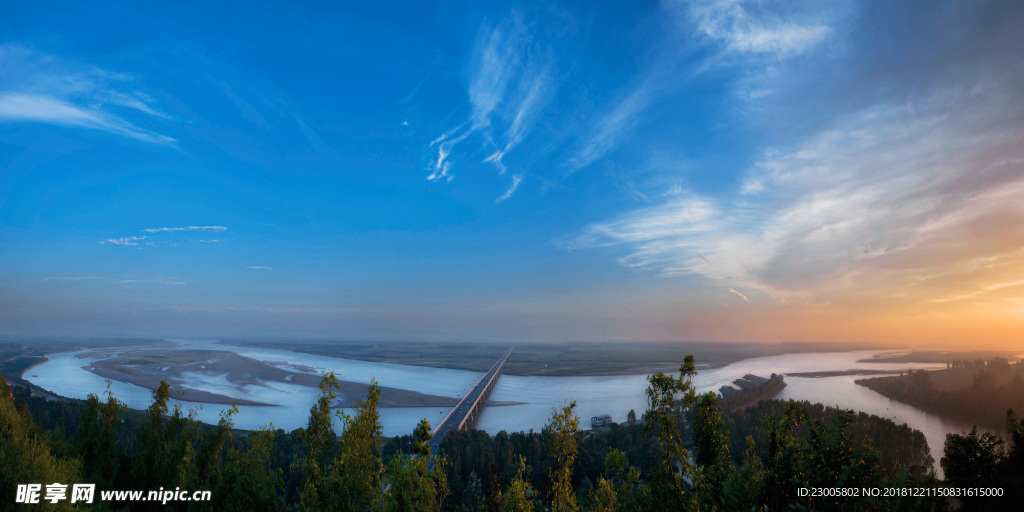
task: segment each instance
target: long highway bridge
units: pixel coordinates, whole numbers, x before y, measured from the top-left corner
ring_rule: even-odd
[[[433,432],[433,437],[429,442],[432,453],[438,453],[438,449],[447,433],[454,431],[462,431],[472,427],[483,408],[484,404],[498,377],[503,366],[514,349],[510,348],[485,374],[438,425]]]

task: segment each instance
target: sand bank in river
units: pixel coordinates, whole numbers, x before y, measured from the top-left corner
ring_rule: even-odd
[[[322,377],[313,367],[282,362],[265,362],[227,351],[182,349],[130,350],[101,349],[76,355],[78,359],[93,360],[81,368],[105,378],[133,384],[150,389],[156,389],[161,381],[167,381],[171,390],[171,396],[183,401],[225,404],[267,406],[277,405],[229,395],[231,389],[236,390],[238,395],[259,396],[259,391],[252,388],[278,384],[294,384],[317,389]],[[457,398],[425,394],[410,390],[380,386],[381,393],[378,407],[449,407]],[[346,408],[355,407],[359,400],[365,399],[369,385],[339,379],[338,400],[331,406]],[[225,389],[224,394],[193,387],[196,382],[215,382],[217,387]],[[486,405],[510,405],[515,402],[490,402]]]

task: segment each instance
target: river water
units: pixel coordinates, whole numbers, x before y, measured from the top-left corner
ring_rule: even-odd
[[[646,408],[647,375],[585,376],[561,377],[500,375],[490,399],[524,404],[484,408],[476,427],[490,433],[541,430],[555,408],[575,399],[582,426],[589,426],[589,417],[609,413],[615,422],[624,422],[631,408],[640,416]],[[296,352],[243,347],[206,342],[179,342],[182,348],[232,351],[241,355],[279,365],[306,365],[318,372],[334,370],[339,379],[366,383],[375,378],[380,385],[457,398],[483,375],[476,372],[334,358]],[[924,433],[936,462],[940,459],[946,433],[970,430],[970,426],[944,419],[887,398],[853,382],[858,376],[811,378],[786,376],[787,387],[775,398],[802,400],[866,412],[904,423]],[[316,402],[318,390],[294,384],[275,382],[238,388],[221,376],[195,375],[189,387],[272,404],[276,406],[240,406],[234,421],[237,428],[254,429],[271,425],[288,431],[307,425],[309,408]],[[699,391],[715,390],[748,373],[766,377],[770,374],[864,369],[905,371],[909,368],[935,368],[941,365],[913,363],[858,363],[879,351],[855,351],[851,352],[801,353],[746,359],[717,369],[700,370],[693,383]],[[89,362],[75,357],[78,352],[49,355],[49,360],[24,372],[24,379],[62,396],[83,399],[106,388],[106,380],[82,368]],[[435,426],[450,409],[446,408],[380,408],[384,436],[410,434],[419,420],[425,417]],[[131,408],[143,409],[152,403],[152,391],[132,384],[112,381],[110,390]],[[183,409],[195,409],[198,419],[215,424],[225,405],[181,402]]]

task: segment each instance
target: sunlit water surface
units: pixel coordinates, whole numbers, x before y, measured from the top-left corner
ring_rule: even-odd
[[[609,413],[615,422],[624,422],[631,408],[639,415],[646,409],[647,375],[589,376],[561,377],[500,375],[490,399],[524,404],[484,408],[476,427],[489,432],[541,430],[555,408],[575,399],[582,425],[589,425],[589,417]],[[294,372],[288,365],[306,365],[319,372],[334,371],[343,380],[368,383],[374,378],[383,386],[413,390],[429,394],[458,397],[483,375],[475,372],[353,360],[285,351],[252,348],[206,342],[180,342],[182,348],[233,351],[241,355],[275,364]],[[787,387],[775,398],[802,400],[861,411],[905,423],[925,434],[935,460],[939,461],[946,433],[970,430],[967,425],[943,419],[910,406],[891,400],[855,383],[856,376],[813,378],[786,376]],[[238,389],[222,376],[191,374],[191,387],[235,397],[269,403],[275,406],[240,406],[234,421],[237,428],[254,429],[270,425],[289,431],[306,425],[309,409],[318,397],[316,389],[288,383],[271,382]],[[748,373],[766,377],[772,373],[835,371],[854,369],[890,369],[895,371],[939,367],[934,364],[896,363],[858,363],[879,351],[844,352],[788,354],[747,359],[717,369],[701,370],[693,381],[698,391],[715,390]],[[28,370],[23,378],[60,395],[81,399],[105,389],[106,380],[82,368],[91,361],[75,358],[76,352],[49,355],[49,361]],[[411,433],[418,421],[425,417],[435,426],[450,409],[411,407],[379,409],[385,437]],[[129,383],[111,382],[110,390],[131,408],[144,409],[153,401],[150,390]],[[198,419],[215,424],[225,405],[181,402],[183,409],[195,409]]]

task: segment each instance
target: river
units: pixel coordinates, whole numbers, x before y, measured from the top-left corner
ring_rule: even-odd
[[[541,430],[555,408],[575,399],[582,426],[589,425],[589,417],[609,413],[615,422],[624,422],[631,408],[639,415],[646,409],[646,375],[582,376],[561,377],[500,375],[490,399],[524,404],[484,408],[476,427],[488,432]],[[452,397],[463,394],[483,374],[475,372],[335,358],[295,352],[225,345],[212,342],[179,342],[182,348],[232,351],[247,357],[279,364],[285,363],[310,366],[317,371],[334,371],[340,379],[366,383],[375,378],[381,385]],[[904,423],[924,433],[936,462],[940,459],[946,433],[969,430],[970,426],[944,419],[887,398],[855,383],[856,375],[815,378],[786,376],[787,386],[776,398],[802,400],[866,412]],[[880,351],[857,351],[821,353],[800,353],[745,359],[717,369],[700,370],[693,382],[698,391],[715,390],[748,373],[766,377],[772,373],[789,373],[864,369],[905,371],[909,368],[936,368],[942,365],[913,363],[858,363]],[[191,387],[272,404],[277,406],[240,406],[234,421],[237,428],[254,429],[270,425],[289,431],[306,425],[309,409],[315,401],[318,390],[285,382],[239,388],[216,376],[196,375]],[[63,396],[82,399],[106,389],[106,380],[82,368],[86,363],[73,352],[48,355],[49,360],[26,371],[23,377],[36,385]],[[449,408],[380,408],[384,436],[410,434],[419,420],[425,417],[435,426]],[[111,382],[111,392],[131,408],[144,409],[153,401],[150,390],[123,382]],[[199,420],[216,424],[224,405],[174,402],[185,409],[195,409]]]

